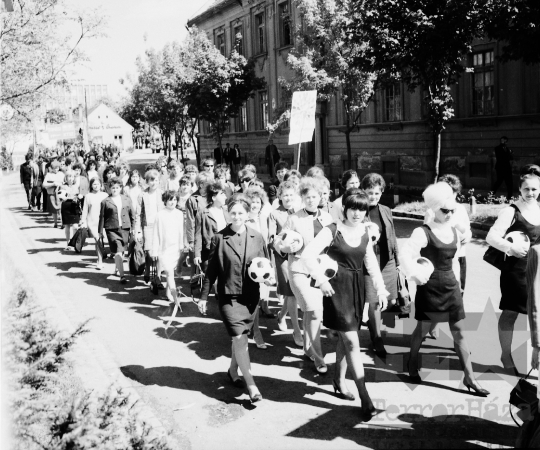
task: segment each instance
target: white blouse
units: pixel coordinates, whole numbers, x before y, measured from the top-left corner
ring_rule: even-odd
[[[324,227],[310,243],[305,248],[302,253],[301,259],[308,272],[315,280],[317,287],[330,279],[324,275],[324,272],[317,262],[317,258],[332,242],[334,237],[330,228]],[[378,296],[388,297],[389,293],[386,289],[377,258],[374,252],[372,241],[368,239],[368,244],[366,248],[366,253],[364,257],[364,264],[374,284]],[[348,245],[352,247],[358,247],[361,243],[363,237],[367,232],[365,225],[361,224],[356,227],[349,227],[338,221],[337,229],[341,234]]]
[[[400,267],[409,279],[417,275],[418,265],[416,261],[420,256],[421,249],[427,247],[428,243],[427,236],[422,227],[417,227],[413,232],[409,238],[401,248],[399,253]],[[450,223],[446,223],[442,224],[431,220],[429,226],[437,238],[442,242],[449,245],[454,239],[453,229]],[[461,233],[456,228],[457,236],[457,244],[458,248],[452,262],[452,268],[456,277],[456,281],[460,279],[459,252],[463,238]]]
[[[103,200],[109,196],[106,192],[99,191],[101,192],[96,192],[88,193],[85,198],[81,220],[82,223],[85,224],[88,229],[93,230],[97,233],[97,228],[98,228],[100,212],[101,204],[102,200]]]
[[[177,209],[169,210],[167,207],[157,212],[154,224],[152,247],[150,251],[151,256],[159,256],[170,252],[173,253],[179,253],[183,247],[183,213]]]
[[[515,210],[513,207],[509,206],[499,212],[497,220],[491,228],[486,238],[486,242],[493,247],[507,254],[508,254],[512,246],[512,243],[504,238],[513,221]],[[536,226],[540,225],[540,207],[536,201],[529,203],[520,199],[515,204],[519,209],[523,217],[530,223]]]

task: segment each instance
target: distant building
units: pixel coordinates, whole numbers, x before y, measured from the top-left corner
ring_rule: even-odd
[[[101,103],[88,111],[88,130],[90,143],[107,145],[112,144],[123,150],[133,147],[133,127],[124,120],[118,114],[105,104]]]
[[[98,102],[104,98],[108,97],[108,86],[97,84],[70,84],[69,86],[63,87],[55,87],[48,89],[45,103],[43,108],[44,112],[57,109],[64,113],[67,121],[79,120],[79,114],[76,108],[81,107],[81,111],[84,109],[85,105],[89,108],[96,106]],[[85,93],[86,95],[86,103],[85,100]]]
[[[521,165],[540,160],[540,65],[528,66],[521,62],[499,63],[496,58],[502,48],[496,41],[479,41],[475,43],[472,53],[464,57],[467,66],[474,68],[474,73],[466,73],[453,89],[455,115],[443,133],[441,171],[458,175],[466,187],[491,188],[493,173],[492,151],[503,134],[510,138],[508,145],[515,153],[515,174]],[[245,57],[255,57],[257,75],[266,78],[267,88],[257,93],[239,112],[239,117],[231,121],[230,131],[223,142],[238,143],[246,159],[264,171],[264,150],[269,136],[264,130],[272,115],[272,111],[289,102],[278,85],[278,77],[290,77],[291,73],[286,64],[288,54],[294,44],[292,31],[300,16],[291,0],[213,0],[188,21],[188,25],[204,30],[222,54],[229,55],[237,35],[241,35],[240,51]],[[431,131],[425,120],[427,111],[422,99],[423,92],[409,93],[405,85],[397,84],[378,92],[362,117],[362,125],[351,136],[355,164],[360,175],[373,171],[381,173],[389,181],[408,186],[426,186],[433,178],[433,139]],[[318,104],[314,137],[312,142],[302,147],[301,170],[315,164],[323,166],[328,177],[336,179],[347,164],[345,137],[343,133],[344,116],[342,104],[335,98],[328,102]],[[274,142],[288,161],[292,163],[294,148],[287,146],[288,128],[274,134]],[[209,154],[216,144],[207,132],[208,127],[202,123],[201,150]]]

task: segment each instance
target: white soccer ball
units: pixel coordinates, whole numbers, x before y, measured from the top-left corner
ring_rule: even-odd
[[[516,243],[521,244],[521,245],[524,250],[528,252],[530,248],[530,240],[528,236],[524,233],[520,231],[512,231],[505,236],[505,239],[512,243]]]
[[[322,254],[317,257],[317,261],[319,265],[323,270],[324,274],[327,278],[332,279],[336,274],[338,270],[338,265],[336,261],[332,259],[326,254]]]
[[[377,224],[372,222],[368,222],[367,224],[366,222],[366,227],[368,234],[369,237],[373,244],[377,243],[379,240],[381,235],[380,230]]]
[[[273,279],[275,281],[274,270],[270,262],[267,258],[257,257],[252,260],[248,266],[248,274],[252,280],[258,283],[268,282],[273,283]]]
[[[68,192],[66,190],[60,189],[57,193],[57,197],[58,201],[62,202],[66,200],[67,200],[68,196]]]
[[[421,257],[416,260],[417,266],[417,270],[423,273],[429,278],[432,274],[434,270],[434,266],[430,260],[424,257]]]
[[[290,230],[285,230],[278,235],[278,237],[281,241],[281,252],[286,253],[291,253],[291,245],[296,242],[299,242],[300,249],[303,245],[303,239],[301,235],[297,232]]]

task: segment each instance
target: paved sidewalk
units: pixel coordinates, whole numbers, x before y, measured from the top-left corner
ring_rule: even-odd
[[[91,334],[103,344],[100,350],[123,375],[124,381],[136,390],[164,424],[172,429],[186,448],[206,449],[283,448],[305,449],[392,448],[474,448],[492,446],[513,446],[517,430],[508,413],[508,396],[517,379],[503,374],[497,364],[496,300],[498,296],[498,272],[480,261],[485,248],[481,239],[472,243],[469,252],[469,283],[465,299],[468,316],[468,337],[477,376],[492,394],[486,400],[467,394],[462,382],[463,376],[451,343],[447,326],[441,326],[441,336],[437,341],[427,340],[423,348],[423,385],[412,385],[404,372],[410,334],[415,324],[414,320],[387,321],[385,340],[389,354],[384,362],[367,349],[363,354],[369,391],[381,413],[366,425],[358,416],[358,403],[341,400],[333,395],[331,384],[335,351],[335,339],[323,337],[323,345],[330,371],[324,377],[316,373],[311,362],[302,358],[302,351],[293,345],[291,333],[278,331],[275,319],[261,318],[261,330],[270,350],[258,350],[254,344],[250,345],[253,370],[264,401],[254,406],[250,404],[247,393],[230,386],[226,375],[230,352],[230,343],[214,302],[207,317],[200,316],[195,305],[187,298],[183,305],[184,311],[167,331],[163,321],[171,314],[171,308],[163,298],[153,296],[141,280],[132,278],[126,287],[120,285],[110,260],[101,272],[95,270],[93,246],[86,246],[81,256],[64,250],[63,230],[54,229],[47,215],[29,212],[24,207],[24,193],[15,175],[5,176],[1,200],[4,213],[12,218],[20,242],[12,252],[26,252],[42,278],[34,288],[46,287],[73,324],[94,316]],[[419,223],[409,220],[396,220],[400,243]],[[523,365],[527,364],[525,331],[514,340]],[[366,331],[361,332],[362,343],[367,347],[370,340]],[[348,387],[356,394],[353,382],[349,380]],[[273,300],[274,311],[280,305]]]

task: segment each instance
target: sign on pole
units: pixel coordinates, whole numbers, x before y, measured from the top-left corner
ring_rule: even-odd
[[[308,142],[312,140],[313,134],[315,127],[315,117],[317,93],[316,89],[311,91],[298,91],[293,93],[292,100],[291,115],[290,122],[289,145],[298,144],[304,142]]]

